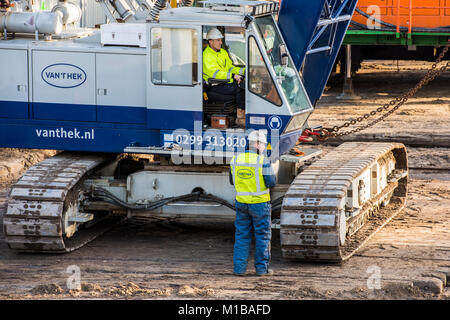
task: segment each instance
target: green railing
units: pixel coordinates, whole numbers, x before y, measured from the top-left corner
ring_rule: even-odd
[[[450,32],[400,32],[392,31],[370,30],[355,30],[349,29],[344,39],[343,44],[360,45],[405,45],[428,46],[440,46],[445,45],[450,37]]]

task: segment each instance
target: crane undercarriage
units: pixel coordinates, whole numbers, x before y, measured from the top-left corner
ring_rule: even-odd
[[[170,217],[234,217],[233,205],[234,191],[229,182],[229,166],[172,166],[153,161],[124,165],[120,160],[104,156],[66,152],[47,159],[29,169],[23,177],[12,187],[4,220],[5,238],[12,249],[29,252],[68,252],[81,247],[124,219],[137,215],[161,218]],[[395,143],[345,143],[320,158],[316,157],[290,164],[278,172],[284,181],[291,172],[292,182],[277,185],[271,193],[274,205],[273,228],[280,228],[281,245],[283,256],[288,259],[312,261],[329,261],[340,262],[350,257],[404,207],[407,182],[407,162],[405,146]]]

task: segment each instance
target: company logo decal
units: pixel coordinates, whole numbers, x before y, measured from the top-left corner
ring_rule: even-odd
[[[278,116],[274,115],[269,118],[268,123],[269,127],[274,130],[279,130],[282,126],[282,119]]]
[[[252,170],[246,169],[240,169],[238,170],[237,171],[237,176],[242,179],[249,179],[254,177],[254,172]]]
[[[74,65],[61,63],[59,64],[55,64],[48,66],[42,70],[41,75],[42,79],[48,84],[54,87],[61,88],[74,88],[82,85],[86,81],[87,77],[86,72],[79,67]]]

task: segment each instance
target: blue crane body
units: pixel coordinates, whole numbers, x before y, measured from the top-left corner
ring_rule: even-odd
[[[201,48],[196,51],[197,56],[195,60],[199,68],[194,80],[186,86],[158,84],[154,86],[151,77],[152,71],[151,56],[155,56],[150,45],[146,48],[129,46],[116,46],[80,40],[55,40],[17,39],[0,41],[1,68],[0,83],[0,147],[52,149],[78,151],[121,153],[130,147],[162,147],[188,139],[197,141],[204,148],[211,144],[211,139],[205,139],[205,129],[201,124],[203,120],[201,68],[202,62]],[[322,93],[357,1],[352,0],[338,1],[307,1],[283,0],[279,12],[275,32],[281,31],[280,41],[286,43],[289,56],[288,66],[300,70],[297,96],[302,96],[298,107],[292,108],[287,92],[279,92],[283,105],[266,106],[260,110],[257,105],[259,101],[252,90],[246,89],[247,104],[245,129],[266,129],[269,133],[275,130],[279,135],[279,151],[281,155],[288,152],[296,142],[313,107]],[[190,24],[197,33],[195,40],[200,47],[204,30],[226,14],[230,17],[228,26],[247,25],[241,34],[244,40],[250,36],[248,30],[258,19],[271,18],[276,11],[272,6],[272,11],[257,15],[222,12],[222,16],[208,17],[198,23],[195,18],[204,12],[205,8],[181,8],[164,10],[157,24],[146,23],[147,40],[151,42],[151,31],[154,26],[175,25],[184,19],[190,20],[182,11],[188,10],[191,15]],[[230,134],[222,130],[215,130],[216,149],[230,150],[244,144],[245,133]],[[253,30],[263,60],[269,62],[268,54],[261,48],[264,44],[263,35]],[[175,129],[183,129],[185,133],[182,138],[172,135]],[[277,77],[274,66],[269,66],[271,75]],[[280,91],[280,80],[272,79]],[[244,1],[244,5],[256,4]],[[170,15],[177,17],[171,20]]]

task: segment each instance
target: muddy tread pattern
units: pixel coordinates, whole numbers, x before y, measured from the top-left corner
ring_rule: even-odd
[[[405,203],[407,178],[388,184],[382,192],[371,199],[363,206],[357,216],[347,219],[345,213],[345,204],[347,189],[355,178],[359,176],[365,169],[392,153],[396,161],[396,168],[407,171],[406,148],[400,143],[373,143],[349,142],[341,145],[310,166],[298,175],[289,188],[283,200],[280,222],[280,233],[282,254],[284,258],[295,260],[312,261],[342,262],[354,255],[367,241],[402,209]],[[381,207],[382,202],[393,194],[392,202],[385,208]]]
[[[85,174],[106,160],[105,157],[72,153],[66,152],[44,160],[30,168],[11,189],[7,203],[3,222],[5,239],[11,249],[27,252],[67,252],[72,251],[84,245],[105,231],[104,228],[97,228],[80,234],[68,239],[63,234],[63,212],[65,208],[64,203],[69,192]]]

